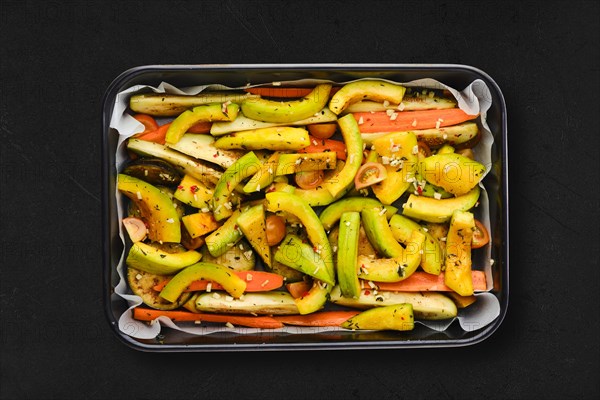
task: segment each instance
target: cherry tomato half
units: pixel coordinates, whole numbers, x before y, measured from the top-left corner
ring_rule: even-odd
[[[308,190],[313,189],[322,184],[324,178],[324,174],[322,170],[317,170],[313,171],[299,172],[295,174],[295,181],[298,186],[302,189]]]
[[[367,187],[379,182],[383,181],[387,176],[387,171],[385,167],[380,163],[376,162],[368,162],[361,166],[357,173],[355,177],[355,186],[357,190]]]
[[[270,247],[278,244],[284,239],[286,232],[285,222],[283,218],[274,214],[270,215],[266,218],[266,229],[267,243]]]
[[[479,220],[475,219],[475,230],[473,231],[472,242],[471,248],[475,249],[480,248],[484,246],[489,242],[490,238],[488,231],[485,227]]]
[[[319,124],[312,124],[307,126],[308,129],[311,135],[317,138],[322,139],[327,139],[331,137],[335,134],[337,127],[337,123],[323,123]]]

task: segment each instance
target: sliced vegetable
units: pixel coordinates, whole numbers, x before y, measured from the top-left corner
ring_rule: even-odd
[[[254,270],[256,266],[256,256],[251,246],[247,241],[242,239],[234,245],[233,243],[226,246],[226,251],[218,256],[212,256],[206,246],[201,249],[203,256],[203,261],[209,262],[227,267],[234,271],[243,271]],[[236,217],[233,214],[230,219]],[[216,230],[213,234],[217,234]]]
[[[374,308],[363,312],[349,319],[341,325],[343,328],[355,330],[365,329],[370,330],[392,330],[405,331],[414,329],[414,317],[412,304],[408,303],[404,303]]]
[[[126,175],[132,176],[147,182],[153,185],[157,185],[172,186],[177,184],[181,179],[181,174],[169,163],[159,158],[143,157],[131,161],[127,164],[122,173]]]
[[[361,133],[385,132],[408,131],[418,129],[427,129],[444,127],[459,124],[476,118],[479,116],[466,114],[462,109],[456,108],[451,109],[414,111],[407,111],[394,113],[382,112],[353,113],[354,117],[359,123]]]
[[[319,219],[314,210],[304,201],[297,196],[288,193],[276,192],[266,193],[266,206],[267,210],[275,213],[283,211],[297,216],[305,228],[312,246],[319,251],[316,251],[323,260],[327,269],[329,276],[335,276],[332,251],[328,241],[327,236]]]
[[[373,146],[375,150],[381,157],[387,171],[387,178],[372,187],[375,196],[384,204],[391,204],[401,197],[404,192],[410,187],[416,171],[418,147],[416,136],[411,132],[404,133],[392,133],[378,139],[373,142]]]
[[[239,114],[237,118],[230,122],[213,122],[210,133],[214,136],[221,136],[227,134],[236,132],[281,126],[304,126],[312,124],[333,122],[337,120],[337,115],[332,112],[327,108],[324,108],[308,118],[287,123],[278,123],[258,121],[244,116],[243,114]]]
[[[316,189],[318,187],[324,182],[324,174],[322,170],[314,170],[316,171],[311,171],[297,172],[294,178],[296,183],[301,189],[308,190]]]
[[[312,88],[290,87],[272,87],[259,87],[249,88],[245,89],[246,92],[264,97],[287,98],[293,98],[304,97],[310,94],[314,89]],[[332,87],[330,94],[334,94],[340,88],[336,87]]]
[[[341,326],[344,322],[360,313],[360,311],[323,311],[305,315],[273,316],[273,318],[286,325],[315,327],[332,327]]]
[[[337,198],[347,191],[353,183],[356,174],[362,163],[363,157],[363,145],[358,126],[352,116],[348,115],[339,119],[338,122],[345,142],[347,147],[347,153],[348,157],[343,169],[323,185],[331,194],[335,198]]]
[[[172,144],[177,143],[190,127],[199,122],[226,121],[231,121],[235,119],[239,111],[239,106],[234,103],[212,103],[198,106],[190,110],[185,111],[176,117],[168,129],[165,139],[166,142]]]
[[[137,178],[122,174],[118,174],[117,187],[119,191],[136,203],[140,211],[142,218],[148,225],[148,236],[152,241],[173,242],[180,242],[181,238],[181,234],[178,213],[169,197],[154,186]]]
[[[312,282],[305,280],[300,280],[300,281],[289,283],[285,285],[287,290],[292,296],[295,299],[302,297],[307,294],[310,290],[312,286]]]
[[[358,299],[349,298],[341,296],[341,292],[339,286],[335,286],[330,294],[331,301],[336,304],[359,309],[364,309],[406,303],[412,304],[415,318],[429,320],[437,320],[457,317],[457,309],[455,303],[449,298],[440,293],[434,292],[381,292],[371,289],[363,289]]]
[[[215,143],[216,147],[222,149],[233,149],[256,150],[260,149],[275,150],[299,150],[309,145],[308,133],[304,128],[284,127],[275,127],[271,128],[264,128],[239,132],[219,137]]]
[[[260,169],[261,163],[253,152],[249,152],[239,159],[224,172],[216,185],[213,196],[213,212],[216,220],[219,221],[230,216],[233,212],[233,206],[230,199],[232,193],[236,186],[242,182],[246,178],[255,174]]]
[[[208,121],[202,121],[193,125],[189,128],[187,129],[187,133],[196,134],[209,134],[212,126],[212,122]]]
[[[156,143],[161,144],[165,144],[165,140],[166,134],[171,124],[172,123],[168,123],[163,125],[152,131],[139,133],[133,136],[133,138]]]
[[[141,219],[133,217],[128,217],[123,219],[123,224],[127,231],[128,235],[132,242],[140,242],[144,240],[147,236],[148,230],[145,224]]]
[[[172,164],[183,173],[191,176],[207,184],[215,185],[218,182],[223,172],[218,171],[211,166],[207,164],[157,143],[150,142],[134,138],[130,138],[127,142],[127,148],[137,154],[155,157],[165,160]]]
[[[403,205],[403,215],[414,219],[437,223],[441,223],[449,221],[454,211],[457,210],[466,211],[472,208],[477,202],[479,198],[480,192],[479,186],[475,186],[471,191],[464,195],[452,198],[436,200],[438,199],[422,196],[418,196],[411,194],[407,200]]]
[[[299,298],[294,299],[296,305],[300,314],[304,315],[313,313],[323,308],[325,305],[328,299],[333,286],[315,279],[311,288],[308,293]]]
[[[170,319],[174,322],[193,322],[197,321],[202,322],[228,323],[230,324],[254,328],[271,329],[275,329],[283,327],[283,323],[274,319],[273,317],[265,316],[246,316],[226,315],[202,313],[197,313],[186,311],[159,311],[137,307],[133,309],[133,318],[142,321],[152,321],[160,317],[166,317]]]
[[[479,129],[476,123],[472,122],[466,122],[461,124],[445,127],[428,129],[410,130],[417,138],[421,142],[425,143],[431,148],[437,148],[446,143],[458,147],[473,147],[474,140],[480,136]],[[371,145],[373,141],[391,132],[378,132],[376,133],[360,133],[363,140],[367,145]]]
[[[471,271],[472,267],[471,262],[471,244],[473,232],[475,225],[473,213],[457,210],[452,215],[446,243],[445,276],[444,283],[461,296],[469,296],[473,294],[474,290]]]
[[[269,291],[271,292],[251,293],[247,293],[240,299],[235,299],[228,298],[225,293],[214,292],[201,294],[196,297],[196,309],[200,311],[242,314],[291,315],[299,313],[294,300],[289,293],[281,291]]]
[[[192,297],[192,293],[184,293],[173,302],[168,301],[159,296],[159,292],[153,290],[153,286],[156,284],[169,279],[169,276],[158,275],[150,273],[130,267],[127,267],[127,282],[133,293],[135,295],[139,296],[144,304],[155,309],[164,310],[172,310],[180,307]]]
[[[424,250],[421,259],[420,266],[427,273],[435,275],[439,275],[442,269],[444,262],[443,251],[437,238],[431,235],[428,231],[412,220],[401,215],[397,214],[390,219],[389,223],[390,229],[395,239],[399,242],[405,244],[410,240],[413,231],[417,230],[425,235],[425,241]]]
[[[383,81],[367,80],[362,80],[349,83],[343,86],[332,98],[329,104],[329,108],[335,113],[339,115],[343,111],[351,104],[355,103],[362,100],[385,101],[398,104],[402,99],[406,90],[403,86]]]
[[[486,245],[490,241],[490,237],[488,231],[480,220],[475,219],[475,229],[473,230],[473,234],[471,248],[474,249],[480,248]]]
[[[314,136],[310,136],[310,145],[298,150],[298,153],[312,153],[331,152],[335,152],[337,159],[343,160],[347,160],[346,148],[346,144],[342,141],[330,139],[319,139]]]
[[[318,84],[314,90],[303,98],[299,100],[283,102],[263,99],[250,99],[243,102],[241,108],[243,113],[246,117],[261,121],[280,123],[286,123],[308,118],[319,112],[327,103],[332,86],[331,84]]]
[[[337,129],[337,124],[333,123],[323,123],[319,124],[312,124],[307,126],[309,133],[314,137],[320,139],[328,139],[332,137],[335,133]]]
[[[317,153],[304,154],[298,153],[281,154],[279,158],[276,170],[276,175],[285,175],[300,172],[305,172],[319,170],[334,169],[337,164],[336,153],[332,152],[321,152]]]
[[[176,144],[167,144],[168,147],[198,159],[208,161],[226,169],[235,163],[240,158],[244,155],[244,151],[234,150],[226,150],[215,147],[215,139],[211,135],[205,134],[199,134],[185,133]]]
[[[374,112],[390,110],[399,111],[412,111],[432,109],[441,109],[454,108],[458,105],[455,100],[450,98],[437,96],[434,92],[430,92],[425,95],[418,93],[409,93],[407,90],[400,104],[370,101],[362,101],[352,104],[346,108],[345,113],[364,112]]]
[[[265,228],[267,240],[267,244],[270,246],[274,246],[280,243],[284,239],[286,232],[285,222],[283,218],[276,215],[272,214],[266,217]]]
[[[266,230],[266,220],[264,207],[262,203],[243,211],[237,219],[236,222],[239,227],[254,249],[255,249],[268,267],[272,264],[271,250],[268,244],[268,240]]]
[[[228,102],[239,103],[246,99],[257,98],[259,96],[245,93],[217,92],[204,92],[197,95],[176,95],[161,93],[149,93],[134,95],[130,98],[130,108],[135,112],[148,114],[154,116],[177,116],[189,109],[197,106],[212,103],[218,103],[222,104]]]
[[[360,215],[358,212],[347,212],[342,214],[340,222],[338,241],[337,261],[336,270],[339,283],[343,296],[348,297],[358,297],[360,292],[360,286],[358,276],[357,260],[359,243]]]
[[[380,163],[376,162],[369,162],[362,165],[358,171],[354,179],[355,187],[358,190],[371,186],[384,180],[387,176],[387,171],[385,167]]]
[[[156,121],[152,116],[145,114],[136,114],[132,116],[139,122],[144,125],[144,130],[142,134],[150,132],[157,130],[159,126]]]
[[[279,288],[283,285],[283,277],[277,274],[261,271],[233,271],[233,273],[246,282],[246,287],[245,292],[261,292],[275,290]],[[198,291],[224,290],[222,286],[219,283],[204,279],[194,281],[184,290],[185,292]],[[171,279],[166,279],[152,287],[153,289],[160,292]]]
[[[324,229],[328,231],[339,221],[343,213],[353,211],[359,212],[367,208],[379,208],[379,212],[384,209],[385,216],[389,219],[399,210],[395,207],[390,205],[384,206],[378,201],[376,199],[360,197],[346,197],[330,205],[322,211],[319,217]]]
[[[484,175],[486,170],[485,166],[478,162],[456,153],[447,153],[441,154],[437,154],[426,158],[420,163],[420,173],[427,181],[433,185],[438,186],[455,195],[460,196],[467,193],[480,182]]]
[[[166,300],[173,302],[178,298],[193,281],[204,279],[219,283],[233,298],[238,298],[242,295],[246,288],[246,282],[239,277],[232,271],[225,267],[215,264],[203,262],[199,262],[188,267],[177,273],[161,291],[160,296]]]
[[[188,232],[192,238],[196,238],[207,234],[217,229],[219,225],[216,220],[212,213],[205,213],[201,212],[187,215],[182,218],[182,222]]]
[[[444,271],[438,275],[434,275],[416,270],[411,276],[404,280],[396,282],[379,282],[370,284],[365,280],[361,281],[361,288],[366,289],[371,288],[380,291],[384,291],[419,292],[431,291],[442,292],[449,292],[454,291],[444,284]],[[475,291],[485,291],[487,288],[485,274],[483,271],[471,271],[473,285]]]
[[[214,190],[201,181],[191,176],[186,174],[177,187],[174,193],[174,197],[181,202],[204,211],[208,211],[208,208],[211,206]]]
[[[278,247],[274,254],[274,259],[279,262],[291,268],[293,268],[305,274],[313,277],[321,281],[329,283],[331,285],[335,285],[335,276],[329,275],[329,271],[324,261],[315,251],[311,245],[304,243],[297,235],[288,234]]]
[[[200,253],[190,250],[186,252],[170,253],[142,242],[137,242],[133,244],[128,253],[126,264],[130,267],[153,274],[160,275],[170,275],[178,272],[186,267],[199,261],[202,257]]]

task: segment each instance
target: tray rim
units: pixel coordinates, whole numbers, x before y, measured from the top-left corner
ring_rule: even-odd
[[[111,82],[105,91],[102,101],[101,135],[102,163],[102,238],[103,258],[102,266],[104,315],[111,329],[120,341],[132,349],[145,352],[217,352],[240,351],[322,350],[432,348],[464,347],[480,343],[494,334],[503,322],[508,311],[509,297],[509,220],[507,111],[504,96],[498,84],[485,72],[473,66],[462,64],[417,64],[375,63],[288,63],[278,64],[267,63],[263,64],[162,64],[137,66],[124,71]],[[501,214],[503,228],[501,252],[503,261],[500,312],[498,317],[474,336],[466,339],[430,340],[335,342],[295,343],[229,344],[148,344],[126,335],[119,330],[117,320],[110,306],[111,283],[109,235],[110,215],[109,205],[110,163],[106,162],[109,152],[108,137],[114,102],[119,89],[129,80],[146,73],[169,72],[224,71],[228,70],[265,71],[269,70],[344,71],[363,71],[400,72],[408,70],[437,71],[457,72],[461,70],[477,75],[494,91],[500,102],[501,115],[500,126],[502,139],[499,157],[502,161],[499,183],[500,196],[502,201]]]

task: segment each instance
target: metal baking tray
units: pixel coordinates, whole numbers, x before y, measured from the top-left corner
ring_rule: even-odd
[[[110,326],[120,340],[134,349],[153,352],[272,350],[359,349],[449,347],[472,345],[490,337],[502,322],[507,311],[509,294],[508,175],[507,115],[505,102],[499,87],[489,75],[478,69],[467,65],[423,64],[221,64],[217,65],[157,65],[136,67],[122,73],[110,85],[104,94],[102,114],[102,166],[103,284],[104,310]],[[115,161],[118,133],[109,127],[116,98],[119,92],[136,85],[158,86],[163,81],[180,88],[218,82],[232,87],[245,86],[249,81],[253,84],[302,79],[328,79],[341,82],[366,77],[380,78],[403,82],[424,78],[431,78],[460,90],[478,78],[486,83],[492,97],[492,104],[487,113],[487,122],[494,139],[492,150],[492,169],[483,182],[489,194],[492,242],[491,255],[495,262],[492,266],[493,282],[492,294],[497,297],[500,307],[500,314],[493,322],[478,330],[466,332],[455,322],[447,330],[440,332],[416,324],[414,330],[404,333],[381,331],[320,332],[316,329],[309,333],[296,334],[269,332],[258,334],[217,333],[203,336],[196,336],[166,328],[162,329],[160,337],[148,340],[136,339],[125,334],[118,327],[119,316],[127,309],[127,303],[113,292],[119,280],[116,269],[124,248],[118,234],[119,225],[115,195],[116,174]]]

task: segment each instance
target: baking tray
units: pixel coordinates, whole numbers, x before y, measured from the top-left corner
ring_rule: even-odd
[[[366,349],[438,347],[455,347],[475,344],[491,336],[501,324],[507,312],[509,295],[509,281],[508,156],[506,105],[500,88],[488,74],[472,66],[449,64],[222,64],[216,65],[157,65],[136,67],[122,73],[108,87],[104,96],[102,114],[102,174],[103,302],[105,314],[112,329],[122,342],[137,350],[156,352],[265,350]],[[399,82],[405,82],[423,78],[432,78],[460,91],[478,78],[488,86],[493,101],[487,113],[487,122],[494,139],[492,150],[492,168],[483,181],[490,199],[491,248],[493,283],[492,294],[497,297],[501,312],[494,321],[483,328],[469,332],[462,330],[456,321],[445,331],[439,332],[417,324],[412,332],[364,331],[320,332],[317,328],[298,334],[267,332],[258,334],[224,333],[196,336],[163,327],[157,339],[136,339],[125,334],[118,327],[119,316],[128,308],[125,300],[113,293],[119,279],[116,269],[123,250],[123,244],[119,237],[119,223],[115,196],[116,174],[115,162],[118,134],[110,125],[114,104],[119,92],[136,85],[158,86],[163,81],[179,87],[216,83],[222,83],[231,87],[244,86],[249,82],[253,84],[302,79],[328,79],[340,82],[369,77],[387,79]]]

